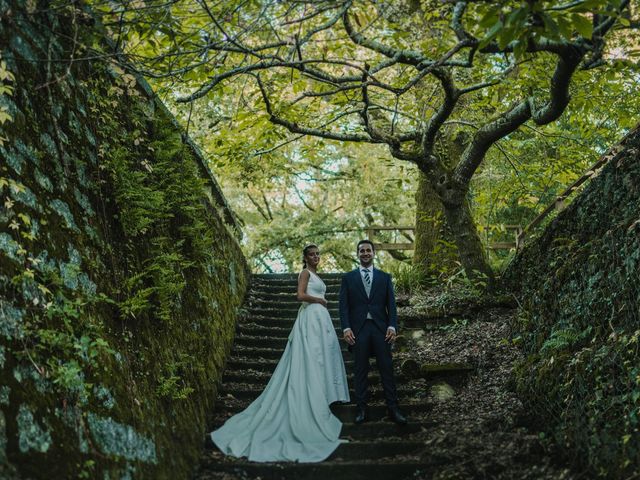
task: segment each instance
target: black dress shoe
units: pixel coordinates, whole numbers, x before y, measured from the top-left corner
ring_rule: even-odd
[[[356,424],[360,424],[364,423],[367,419],[366,408],[358,407],[356,411],[356,414],[354,422]]]
[[[400,412],[398,408],[389,408],[388,410],[388,414],[391,420],[397,424],[400,425],[405,425],[409,422],[407,422],[407,418]]]

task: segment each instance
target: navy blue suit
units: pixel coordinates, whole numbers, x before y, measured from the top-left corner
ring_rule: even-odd
[[[397,314],[394,293],[390,275],[378,269],[373,269],[371,290],[368,297],[366,293],[359,267],[343,276],[340,292],[339,306],[341,323],[343,329],[351,328],[355,336],[355,345],[350,349],[354,355],[355,372],[354,387],[356,404],[362,408],[366,405],[368,397],[368,383],[369,361],[370,356],[375,356],[384,391],[386,402],[389,407],[397,407],[397,396],[394,377],[390,344],[384,341],[388,326],[394,327],[397,331]],[[369,313],[372,318],[367,319]]]

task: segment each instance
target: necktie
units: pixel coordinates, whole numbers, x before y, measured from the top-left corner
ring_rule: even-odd
[[[370,274],[368,269],[363,269],[365,283],[369,288],[371,285],[371,279]]]

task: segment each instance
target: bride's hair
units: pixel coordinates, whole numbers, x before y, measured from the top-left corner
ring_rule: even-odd
[[[303,269],[306,269],[307,267],[306,256],[311,249],[313,248],[317,248],[319,247],[315,244],[307,244],[303,249],[302,253],[303,253],[302,257],[303,263]]]

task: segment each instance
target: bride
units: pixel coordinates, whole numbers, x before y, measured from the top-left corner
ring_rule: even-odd
[[[282,461],[319,462],[327,458],[342,442],[339,438],[342,424],[330,411],[329,405],[334,402],[349,402],[349,395],[344,365],[337,336],[327,308],[327,302],[324,297],[326,286],[316,272],[320,259],[320,252],[316,245],[311,244],[303,248],[304,268],[298,278],[297,299],[302,302],[284,352],[268,384],[260,396],[243,411],[232,417],[219,429],[211,433],[212,440],[224,454],[247,458],[251,461],[262,462]]]

